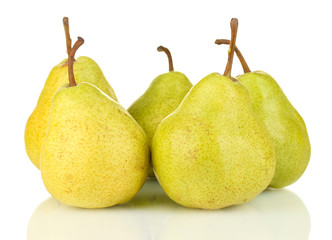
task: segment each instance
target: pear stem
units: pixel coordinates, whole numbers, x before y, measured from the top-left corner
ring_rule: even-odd
[[[230,23],[231,29],[231,39],[229,48],[228,53],[228,59],[226,67],[224,72],[224,76],[231,78],[231,73],[233,61],[234,55],[235,46],[237,34],[238,26],[238,19],[236,18],[232,18]]]
[[[235,44],[235,52],[238,58],[239,59],[243,69],[244,73],[250,73],[251,71],[245,59],[240,51]],[[230,44],[230,40],[226,39],[217,39],[215,42],[215,44],[220,45],[224,44],[228,45]]]
[[[66,43],[67,51],[68,57],[69,55],[71,50],[72,42],[71,37],[70,39],[69,25],[69,21],[68,17],[63,17],[63,23],[65,31],[66,39]]]
[[[169,66],[169,70],[170,72],[174,71],[172,57],[170,52],[168,48],[161,46],[160,46],[156,49],[160,52],[163,52],[161,51],[165,52],[168,58]]]
[[[80,37],[78,37],[78,39],[75,43],[71,50],[70,51],[68,58],[68,66],[69,82],[69,86],[71,87],[76,86],[76,80],[75,82],[73,67],[75,59],[74,58],[76,52],[80,46],[84,43],[84,39]]]

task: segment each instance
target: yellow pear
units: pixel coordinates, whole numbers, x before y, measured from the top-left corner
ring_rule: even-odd
[[[179,107],[159,124],[152,141],[152,160],[157,179],[169,197],[176,202],[187,207],[209,209],[217,209],[250,201],[267,188],[272,179],[275,168],[275,154],[271,138],[266,129],[256,116],[253,110],[248,91],[240,82],[231,77],[231,72],[238,22],[236,18],[231,20],[232,37],[228,60],[224,75],[213,73],[205,77],[194,86],[183,100]]]
[[[40,155],[47,129],[50,112],[51,102],[54,95],[59,88],[68,82],[68,60],[66,59],[52,69],[46,81],[35,108],[27,121],[25,129],[25,145],[27,154],[34,165],[39,168]],[[88,82],[96,86],[117,102],[117,99],[113,89],[107,81],[97,63],[87,57],[80,57],[74,61],[74,71],[77,83]],[[71,49],[71,41],[69,33],[68,17],[63,19],[66,35],[67,49],[68,55]]]
[[[90,83],[83,82],[76,85],[73,69],[73,57],[78,47],[83,43],[83,39],[79,38],[70,53],[68,68],[70,85],[65,85],[57,91],[52,101],[49,125],[41,155],[40,168],[45,187],[53,197],[68,205],[86,208],[102,208],[124,203],[133,198],[145,182],[149,166],[149,150],[147,137],[139,125],[123,107]]]

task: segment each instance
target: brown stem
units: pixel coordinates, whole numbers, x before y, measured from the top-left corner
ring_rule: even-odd
[[[69,26],[69,21],[68,17],[63,17],[63,23],[65,31],[66,38],[66,42],[67,52],[68,56],[69,56],[71,49],[72,41],[70,37]]]
[[[74,76],[73,65],[75,60],[74,57],[76,52],[80,46],[84,43],[84,39],[80,37],[78,37],[78,39],[75,43],[71,50],[70,51],[68,58],[68,64],[69,82],[69,87],[76,86],[76,82]]]
[[[238,49],[236,45],[235,46],[235,52],[238,58],[239,59],[243,69],[244,73],[250,73],[251,71],[248,65],[239,49]],[[230,44],[230,40],[226,39],[217,39],[215,42],[215,44],[219,45],[224,44],[228,45]]]
[[[231,39],[229,48],[228,53],[228,59],[226,67],[224,72],[224,76],[231,78],[232,63],[233,63],[234,52],[236,40],[238,26],[238,22],[237,18],[232,18],[230,23],[231,29]]]
[[[160,52],[163,52],[161,51],[165,52],[168,58],[169,64],[169,70],[170,72],[174,71],[172,57],[170,52],[169,49],[162,46],[160,46],[156,49]]]

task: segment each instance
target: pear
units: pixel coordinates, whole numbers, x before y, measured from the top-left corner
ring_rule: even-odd
[[[51,102],[54,95],[61,86],[68,82],[68,61],[66,58],[52,69],[46,81],[35,108],[27,121],[25,129],[25,145],[27,154],[34,165],[39,168],[40,155],[47,129],[50,112]],[[86,57],[78,57],[74,63],[74,71],[77,83],[88,82],[96,86],[117,102],[117,98],[112,88],[105,78],[97,63],[90,58]],[[71,47],[71,41],[69,33],[69,25],[68,18],[64,16],[63,21],[66,33],[67,53],[69,54]]]
[[[224,75],[213,73],[205,77],[194,86],[183,100],[179,107],[159,124],[152,141],[152,159],[155,173],[159,182],[168,196],[177,203],[187,207],[209,209],[219,209],[227,206],[244,203],[254,198],[268,186],[272,179],[275,168],[275,153],[270,135],[254,113],[248,91],[240,82],[231,77],[231,71],[238,23],[237,19],[232,19],[231,23],[232,35],[232,40],[228,55],[228,60]]]
[[[254,110],[256,114],[263,123],[271,135],[275,148],[277,160],[275,174],[270,184],[270,187],[279,188],[285,187],[297,181],[303,174],[309,162],[311,153],[311,147],[305,123],[300,115],[290,102],[274,78],[268,74],[262,71],[256,71],[252,72],[240,51],[236,48],[235,50],[241,63],[245,73],[237,78],[248,90],[251,97]],[[229,44],[229,40],[219,39],[215,41],[218,44]]]
[[[133,198],[143,185],[147,176],[149,165],[149,150],[147,137],[139,125],[124,108],[98,88],[87,82],[83,82],[76,85],[73,69],[74,55],[78,47],[84,42],[80,37],[70,52],[68,67],[70,84],[65,85],[57,91],[52,100],[48,130],[42,150],[40,163],[42,177],[45,187],[53,197],[65,204],[85,208],[102,208],[124,203]]]
[[[150,146],[154,134],[158,126],[163,119],[175,110],[192,87],[192,84],[184,74],[180,72],[174,71],[172,58],[169,49],[162,46],[157,47],[158,52],[164,51],[168,57],[169,63],[169,72],[157,76],[152,82],[146,92],[129,107],[128,111],[144,130],[148,138]],[[153,177],[154,175],[151,167],[149,174],[149,177]]]

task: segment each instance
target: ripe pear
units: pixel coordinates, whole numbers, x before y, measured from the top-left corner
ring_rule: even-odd
[[[53,98],[48,129],[41,155],[41,173],[45,187],[53,197],[65,204],[85,208],[102,208],[124,203],[133,198],[143,185],[147,176],[149,165],[149,150],[147,137],[139,125],[121,105],[90,83],[84,82],[76,84],[72,67],[73,63],[73,57],[78,47],[83,43],[83,39],[79,38],[70,53],[68,70],[70,85],[66,85],[56,92]]]
[[[156,131],[152,141],[152,160],[157,179],[169,197],[176,202],[187,207],[209,209],[217,209],[236,204],[240,204],[251,200],[266,188],[272,180],[275,168],[275,153],[271,139],[267,131],[254,113],[248,91],[241,83],[231,77],[231,71],[238,23],[236,18],[231,20],[232,37],[232,43],[230,47],[228,61],[224,75],[213,73],[205,77],[194,86],[186,96],[178,108],[161,122]]]
[[[52,69],[46,81],[35,108],[28,120],[25,129],[25,145],[27,154],[34,165],[39,168],[40,155],[47,129],[50,112],[51,102],[54,95],[59,88],[68,82],[68,59],[65,59]],[[116,101],[118,101],[113,89],[107,81],[97,63],[88,57],[80,57],[74,61],[74,71],[77,83],[88,82],[96,86],[109,96]],[[69,34],[68,18],[64,17],[64,23],[66,34],[68,55],[71,48],[71,40]]]
[[[245,73],[237,78],[248,90],[250,94],[254,110],[256,114],[263,123],[271,135],[275,148],[277,160],[275,174],[273,179],[270,184],[270,187],[279,188],[285,187],[297,181],[303,174],[309,162],[311,153],[311,147],[305,123],[300,115],[290,102],[274,78],[268,74],[262,71],[257,71],[251,72],[249,67],[239,50],[235,48]],[[216,40],[217,44],[229,43],[229,41],[224,39]]]
[[[163,119],[175,110],[192,87],[192,84],[184,74],[180,72],[174,71],[172,59],[170,51],[166,48],[160,45],[157,49],[159,51],[163,51],[167,54],[169,62],[169,72],[157,76],[152,82],[146,92],[129,107],[128,111],[144,130],[148,138],[150,146],[154,134],[158,126]],[[149,177],[153,177],[154,175],[151,167],[149,173]]]

